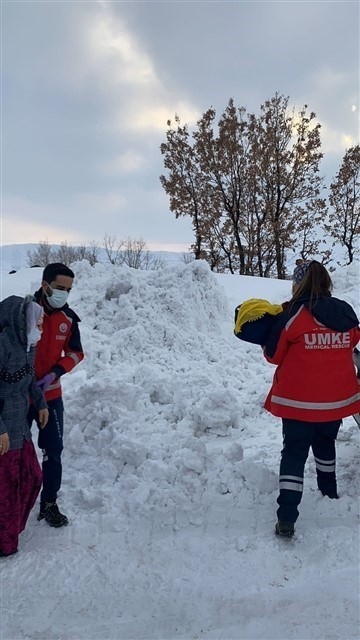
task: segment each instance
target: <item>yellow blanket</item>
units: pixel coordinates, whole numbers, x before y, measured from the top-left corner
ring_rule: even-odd
[[[240,333],[243,326],[246,322],[251,322],[259,319],[267,313],[271,315],[277,315],[283,311],[282,305],[275,305],[270,303],[266,300],[258,299],[249,299],[242,303],[238,308],[238,312],[235,327],[235,333]]]

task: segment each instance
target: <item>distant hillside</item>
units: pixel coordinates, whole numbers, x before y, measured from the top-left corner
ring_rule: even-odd
[[[3,245],[0,249],[0,270],[7,273],[13,270],[18,270],[29,266],[27,256],[28,251],[34,251],[38,247],[37,243],[28,243],[24,244],[19,244]],[[182,261],[183,257],[183,253],[175,252],[151,251],[150,253],[155,257],[160,258],[165,264],[175,264]],[[107,257],[104,249],[100,249],[99,256],[99,261],[103,262],[107,262]],[[53,248],[59,248],[60,245],[53,244]]]

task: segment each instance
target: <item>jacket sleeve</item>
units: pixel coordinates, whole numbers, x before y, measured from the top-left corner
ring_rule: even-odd
[[[356,347],[360,341],[360,327],[358,326],[354,328],[352,334],[352,346],[356,348]],[[359,349],[355,349],[356,352],[360,355]]]
[[[280,313],[280,315],[272,331],[271,331],[267,341],[263,348],[264,356],[268,362],[279,366],[283,361],[290,344],[288,340],[286,325],[289,318],[287,312]]]
[[[57,378],[60,378],[63,374],[68,373],[78,364],[83,360],[84,356],[83,350],[81,342],[80,333],[77,319],[73,317],[72,325],[63,349],[64,354],[50,369],[50,371],[54,372]]]
[[[277,365],[281,365],[284,359],[290,345],[290,343],[288,340],[286,329],[284,328],[281,333],[279,339],[277,343],[275,352],[271,356],[267,352],[267,347],[264,348],[264,355],[267,361],[273,364]]]
[[[355,346],[354,350],[352,355],[354,364],[357,372],[357,377],[360,385],[360,353],[359,349]],[[354,331],[355,335],[355,341],[358,337],[359,339],[360,330],[358,326]],[[358,343],[357,342],[353,342],[353,345]]]
[[[4,422],[3,421],[1,416],[3,403],[0,399],[0,435],[7,433],[7,429]],[[1,332],[0,335],[0,371],[1,371],[4,365],[4,351],[1,339]]]
[[[0,402],[0,435],[7,433],[7,429],[4,422],[3,421],[1,417],[1,400]]]

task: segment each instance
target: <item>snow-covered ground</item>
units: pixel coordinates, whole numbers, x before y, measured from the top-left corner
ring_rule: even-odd
[[[36,508],[31,515],[17,555],[0,561],[1,610],[0,640],[200,640],[273,640],[347,640],[359,638],[359,429],[351,417],[345,420],[338,439],[339,502],[322,497],[316,489],[314,461],[310,455],[306,468],[305,489],[294,540],[279,540],[274,534],[278,468],[281,446],[281,421],[264,412],[263,403],[273,375],[273,367],[265,362],[259,347],[238,341],[233,334],[233,307],[249,297],[262,297],[278,303],[289,297],[291,282],[210,273],[207,264],[200,262],[147,272],[82,262],[75,265],[76,283],[69,302],[82,318],[81,328],[86,360],[63,380],[66,416],[63,488],[58,502],[71,521],[68,527],[57,530],[36,519]],[[42,269],[25,269],[1,278],[1,297],[29,292],[39,285]],[[347,300],[360,312],[358,264],[334,272],[335,294]]]

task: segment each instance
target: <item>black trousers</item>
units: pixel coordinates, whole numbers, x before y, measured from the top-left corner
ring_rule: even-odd
[[[49,421],[44,429],[39,428],[38,439],[38,445],[43,453],[42,469],[43,475],[43,486],[40,498],[41,502],[52,502],[56,501],[58,492],[61,486],[62,470],[61,454],[63,449],[63,438],[64,410],[62,398],[60,397],[53,400],[47,401],[49,412]],[[31,404],[28,415],[28,422],[30,426],[34,420],[38,423],[38,414]]]
[[[311,446],[315,461],[318,487],[322,493],[331,497],[336,497],[337,493],[336,474],[336,459],[335,442],[342,420],[327,422],[306,422],[290,419],[283,419],[283,448],[281,454],[279,481],[279,495],[277,501],[279,506],[277,514],[279,520],[293,523],[297,520],[299,513],[297,508],[302,499],[304,472],[305,463]]]

